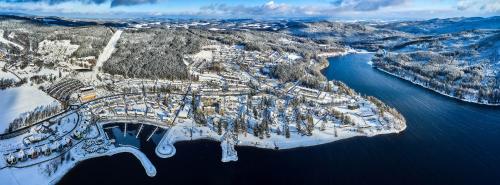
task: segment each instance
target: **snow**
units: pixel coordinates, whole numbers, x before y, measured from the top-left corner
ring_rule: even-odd
[[[392,73],[383,69],[379,68],[376,68],[379,70],[385,73],[396,77],[401,79],[406,80],[414,84],[433,91],[445,96],[459,100],[466,102],[474,103],[479,104],[493,106],[500,106],[500,104],[496,104],[485,102],[480,102],[478,101],[478,97],[476,96],[465,95],[462,99],[443,91],[440,91],[436,89],[430,87],[420,81],[416,81],[412,78],[408,76],[403,76],[398,74]]]
[[[212,57],[212,51],[203,50],[193,55],[190,56],[195,60],[200,60],[198,61],[206,60],[208,61],[212,59],[213,55]]]
[[[157,172],[156,169],[152,163],[147,157],[146,155],[137,149],[130,147],[117,147],[119,148],[112,149],[105,154],[109,156],[114,155],[120,153],[130,153],[134,155],[141,163],[145,169],[148,176],[153,177],[155,176]]]
[[[291,60],[297,60],[301,58],[302,58],[302,57],[295,53],[291,53],[286,56],[286,57]]]
[[[38,44],[38,53],[41,54],[41,59],[46,63],[60,62],[64,62],[67,56],[69,56],[79,48],[79,45],[73,45],[70,40],[53,40],[55,41],[48,40],[44,40]]]
[[[8,45],[12,45],[20,49],[20,50],[24,50],[24,47],[18,44],[5,39],[3,36],[4,30],[0,30],[0,42]]]
[[[113,35],[106,46],[103,50],[103,51],[99,56],[96,64],[95,69],[100,69],[98,68],[102,67],[103,63],[108,60],[111,56],[119,39],[123,31],[124,30],[117,30]]]
[[[370,137],[382,134],[398,133],[406,129],[406,127],[398,129],[394,128],[389,129],[377,130],[373,128],[356,130],[351,127],[339,128],[339,126],[329,121],[324,131],[314,130],[312,136],[301,135],[296,132],[291,131],[290,138],[274,133],[268,138],[261,139],[251,134],[238,134],[237,140],[232,140],[227,137],[228,133],[226,132],[221,136],[208,127],[198,127],[194,125],[193,121],[188,119],[186,122],[178,124],[170,128],[159,143],[155,151],[158,156],[162,158],[168,158],[174,156],[176,151],[174,146],[175,142],[205,139],[213,140],[221,142],[222,156],[221,162],[237,161],[238,159],[237,153],[233,146],[249,146],[267,149],[287,149],[319,145],[353,137],[361,136]],[[351,116],[356,123],[360,124],[365,121],[361,118],[356,118],[355,116]],[[296,129],[292,126],[289,126],[291,130]],[[341,112],[350,111],[346,109]]]
[[[223,139],[221,142],[222,153],[222,157],[221,161],[224,162],[237,161],[238,159],[237,153],[234,147],[235,146],[235,142],[234,144],[231,139]]]
[[[5,72],[0,70],[0,79],[12,79],[17,80],[18,78],[13,74],[9,72]]]
[[[58,102],[54,99],[43,92],[33,87],[29,87],[21,86],[23,87],[11,88],[0,91],[0,105],[1,109],[0,114],[0,133],[2,133],[8,128],[8,124],[23,113],[29,111],[30,111],[39,106],[52,104],[54,103],[58,104]]]
[[[108,152],[101,154],[93,154],[82,156],[77,153],[74,149],[70,150],[71,155],[76,159],[75,161],[69,160],[64,160],[61,161],[59,157],[40,164],[26,167],[22,168],[7,168],[0,170],[0,174],[1,184],[18,185],[47,184],[55,184],[68,172],[80,162],[88,159],[93,158],[104,156],[111,156],[120,153],[129,153],[133,155],[138,158],[145,169],[148,176],[153,177],[156,175],[156,169],[149,159],[143,153],[136,149],[131,147],[119,147],[117,148],[111,148]],[[57,164],[58,166],[53,171],[50,175],[46,173],[47,166],[52,164]]]
[[[103,66],[104,62],[106,62],[111,56],[115,49],[115,47],[123,31],[124,30],[117,30],[110,39],[105,47],[99,56],[97,60],[96,65],[91,73],[79,73],[77,78],[82,79],[93,80],[97,79],[98,70]]]

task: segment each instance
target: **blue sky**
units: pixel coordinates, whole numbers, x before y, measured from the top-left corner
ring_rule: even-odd
[[[389,19],[408,18],[417,19],[469,16],[489,16],[500,15],[500,0],[276,0],[272,1],[266,0],[0,0],[0,12],[12,12],[39,15],[73,16],[80,17],[123,17],[171,15],[234,18],[257,18],[280,17],[321,17],[367,19]]]

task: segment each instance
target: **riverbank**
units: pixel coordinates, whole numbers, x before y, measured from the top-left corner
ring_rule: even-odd
[[[321,53],[317,56],[329,58],[343,56],[351,54],[361,54],[372,53],[374,52],[370,52],[361,50],[349,49],[349,50],[342,52],[337,52]],[[321,63],[316,66],[315,67],[316,71],[320,73],[323,77],[327,78],[326,77],[323,73],[330,65],[330,62],[324,62],[326,63]]]
[[[481,102],[474,100],[470,99],[462,98],[457,97],[451,94],[449,94],[443,91],[440,91],[431,87],[427,85],[422,82],[414,80],[409,76],[402,76],[395,73],[392,73],[388,71],[378,67],[373,67],[376,69],[385,73],[403,80],[407,81],[424,88],[435,92],[441,95],[458,100],[469,103],[477,104],[481,105],[494,106],[499,106],[500,108],[500,104],[493,104],[489,103]]]
[[[55,177],[49,182],[45,184],[50,184],[54,185],[58,183],[61,179],[75,167],[80,163],[90,159],[108,156],[113,156],[117,154],[124,153],[128,153],[132,155],[138,159],[142,165],[146,173],[149,177],[154,177],[157,173],[156,169],[152,163],[147,157],[146,155],[139,150],[131,147],[116,147],[104,153],[100,154],[96,153],[96,154],[86,156],[79,158],[77,158],[76,162],[74,162],[70,164],[65,166],[60,166],[63,168],[62,169],[58,171],[58,173],[51,175]],[[39,181],[36,182],[39,183]]]
[[[237,161],[237,154],[233,147],[238,146],[246,146],[264,149],[278,150],[282,150],[321,145],[337,141],[354,137],[371,137],[379,135],[399,133],[403,131],[407,128],[406,123],[402,123],[402,127],[393,127],[390,129],[384,129],[380,130],[367,128],[366,129],[354,130],[349,127],[345,127],[327,126],[324,131],[314,130],[311,136],[302,135],[293,131],[288,138],[283,135],[279,135],[271,132],[270,137],[262,139],[251,134],[238,134],[236,137],[228,135],[229,132],[220,135],[208,127],[197,127],[193,121],[187,121],[170,128],[161,140],[155,149],[155,153],[161,158],[169,158],[175,155],[176,151],[174,144],[180,142],[199,140],[209,140],[221,142],[222,162]],[[354,124],[362,124],[360,119]],[[228,138],[237,138],[235,141]],[[316,123],[321,120],[315,120]]]
[[[139,150],[131,147],[114,147],[103,153],[95,153],[87,155],[79,155],[77,148],[73,148],[66,153],[57,158],[41,164],[18,168],[14,167],[0,168],[0,177],[3,184],[20,185],[45,184],[56,184],[69,172],[80,163],[90,159],[108,156],[112,156],[121,153],[129,153],[136,157],[142,164],[148,176],[153,177],[156,175],[156,169],[149,159]],[[65,158],[63,157],[70,157],[73,159]],[[55,165],[59,165],[56,168]]]

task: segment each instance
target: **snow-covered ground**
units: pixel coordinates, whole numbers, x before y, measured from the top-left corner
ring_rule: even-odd
[[[318,56],[323,57],[330,57],[341,56],[346,55],[351,53],[355,53],[359,52],[353,49],[349,49],[349,50],[341,52],[324,52],[319,54]]]
[[[478,96],[474,95],[465,95],[464,98],[460,98],[456,96],[443,91],[438,90],[427,85],[420,81],[416,81],[413,77],[400,74],[393,73],[380,68],[376,68],[379,70],[390,75],[394,76],[399,78],[410,82],[414,84],[433,91],[445,96],[459,100],[466,102],[479,104],[493,106],[500,106],[500,104],[495,104],[486,102],[482,102],[478,101]]]
[[[10,79],[17,80],[18,78],[13,74],[9,72],[5,72],[0,70],[0,79]]]
[[[5,39],[3,36],[4,30],[0,30],[0,42],[8,45],[12,45],[20,49],[20,50],[24,50],[24,47],[18,44]]]
[[[144,168],[147,175],[152,177],[156,175],[156,169],[147,156],[136,148],[127,146],[115,147],[107,138],[103,133],[102,127],[94,125],[88,126],[88,122],[83,120],[90,119],[81,113],[77,113],[71,111],[67,113],[53,118],[61,121],[61,125],[55,124],[51,126],[55,130],[67,138],[71,138],[68,135],[75,126],[76,123],[80,125],[76,129],[88,127],[88,133],[87,131],[83,140],[71,139],[73,144],[66,149],[54,151],[49,154],[41,154],[34,158],[29,158],[19,161],[12,166],[8,165],[6,161],[3,157],[5,154],[17,150],[10,147],[20,143],[21,139],[26,137],[32,133],[23,134],[6,140],[2,140],[2,145],[0,145],[0,151],[2,151],[2,159],[0,162],[0,184],[17,185],[48,184],[55,184],[67,173],[74,167],[81,162],[89,159],[104,156],[111,156],[120,153],[129,153],[133,155],[140,161]],[[45,143],[49,143],[53,141],[45,140],[34,145],[40,146]],[[18,148],[27,148],[27,146],[20,144]],[[77,120],[78,114],[85,116]],[[80,122],[74,122],[80,119]]]
[[[41,54],[41,59],[46,63],[60,62],[64,62],[67,57],[69,56],[79,48],[79,45],[73,45],[70,40],[53,40],[55,41],[48,40],[44,40],[38,44],[38,53]]]
[[[30,111],[39,106],[53,104],[53,103],[58,104],[56,100],[46,94],[42,91],[33,87],[29,87],[21,86],[23,87],[11,88],[4,90],[0,90],[0,109],[1,107],[0,116],[0,133],[4,133],[5,129],[8,129],[8,124],[23,113],[29,111]]]
[[[115,49],[115,47],[123,31],[124,30],[117,30],[110,39],[105,47],[98,57],[97,60],[96,64],[91,72],[79,73],[77,74],[76,78],[85,81],[95,85],[97,81],[97,76],[99,72],[99,70],[103,65],[111,56],[113,53]]]
[[[195,60],[201,61],[206,60],[208,61],[212,59],[213,55],[212,56],[212,51],[203,50],[198,53],[191,55],[189,56],[191,57]]]
[[[370,137],[382,134],[398,133],[406,129],[405,123],[402,128],[397,129],[395,128],[378,130],[374,128],[358,130],[354,130],[350,127],[341,128],[332,126],[334,124],[328,124],[324,131],[314,130],[312,136],[307,136],[301,135],[295,132],[291,132],[290,139],[272,132],[270,138],[261,139],[251,134],[238,134],[237,141],[225,140],[226,133],[219,135],[208,127],[196,127],[192,120],[186,120],[185,122],[179,123],[168,130],[158,145],[155,152],[160,158],[168,158],[174,156],[176,151],[174,146],[175,142],[205,139],[213,140],[221,142],[222,156],[221,162],[238,161],[237,153],[234,149],[234,146],[249,146],[267,149],[287,149],[319,145],[353,137],[360,136]]]
[[[121,35],[123,31],[124,30],[117,30],[110,39],[108,43],[105,47],[102,52],[98,57],[96,65],[94,69],[95,70],[99,69],[104,63],[106,61],[110,58]]]
[[[156,175],[156,169],[149,159],[140,151],[131,147],[119,147],[110,149],[108,152],[100,154],[96,153],[88,155],[81,155],[74,149],[62,156],[72,156],[76,160],[63,159],[59,157],[49,161],[36,165],[20,168],[5,168],[0,170],[0,184],[4,185],[17,185],[52,184],[56,184],[60,179],[80,162],[89,159],[104,156],[111,156],[120,153],[130,153],[140,160],[146,171],[147,175],[152,177]],[[51,167],[56,166],[58,167]]]

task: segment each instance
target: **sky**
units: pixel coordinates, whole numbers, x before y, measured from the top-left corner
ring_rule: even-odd
[[[0,0],[0,13],[19,13],[48,16],[89,17],[134,17],[157,16],[188,16],[223,18],[261,18],[284,17],[320,17],[366,19],[418,19],[479,16],[486,17],[500,15],[500,0],[276,0],[272,1],[268,0]]]

